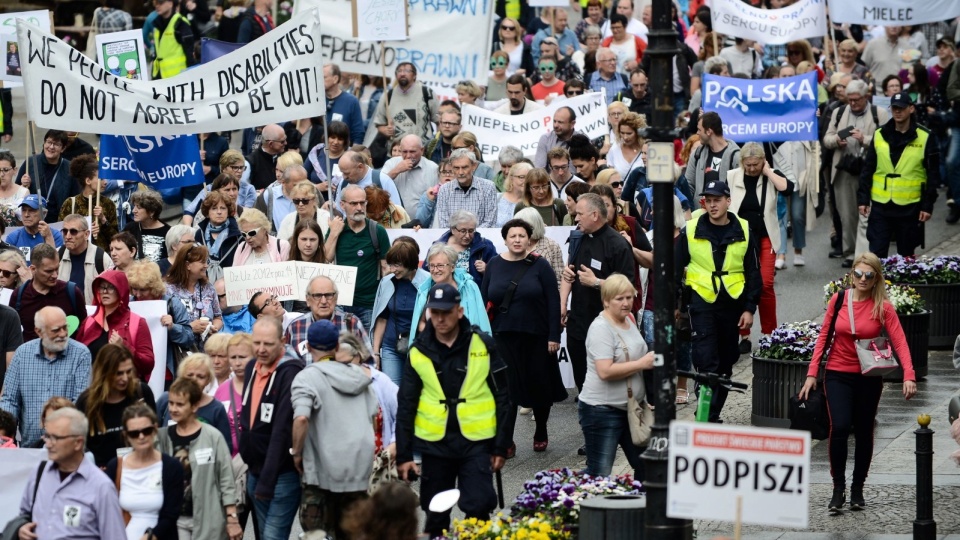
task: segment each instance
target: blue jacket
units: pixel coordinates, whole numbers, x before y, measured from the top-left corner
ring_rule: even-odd
[[[252,333],[252,328],[255,321],[254,317],[249,312],[247,306],[242,306],[240,310],[234,313],[226,314],[225,312],[222,316],[224,326],[223,331],[231,334],[242,333]]]
[[[327,98],[327,113],[326,117],[327,125],[333,121],[340,121],[345,123],[349,128],[351,144],[362,144],[365,133],[363,119],[359,101],[355,96],[346,92],[341,92],[336,98],[332,99]]]
[[[487,262],[498,255],[495,246],[488,240],[484,238],[478,233],[475,233],[470,247],[469,270],[470,275],[478,286],[482,283],[483,279],[482,273],[478,272],[475,267],[475,261],[480,260]],[[452,233],[448,229],[435,243],[446,245]],[[428,271],[428,261],[424,261],[422,268]]]
[[[486,312],[486,308],[477,283],[473,281],[467,273],[458,267],[454,272],[453,276],[461,296],[461,305],[464,309],[464,315],[471,325],[475,325],[487,334],[491,333],[489,318]],[[427,295],[435,283],[431,276],[419,286],[413,314],[409,341],[412,346],[415,339],[420,318],[424,313]]]
[[[393,279],[395,276],[391,273],[383,277],[379,283],[374,303],[371,319],[371,325],[375,327],[375,322],[379,315],[387,306],[389,302],[393,297],[395,292],[395,285]],[[430,274],[422,269],[418,269],[411,282],[414,287],[419,291],[420,286],[426,281],[431,279]],[[373,328],[370,328],[369,331],[372,337]]]

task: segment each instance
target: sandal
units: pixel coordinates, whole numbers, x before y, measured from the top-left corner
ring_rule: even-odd
[[[543,452],[547,450],[548,444],[548,440],[540,441],[535,440],[533,443],[534,452]]]
[[[687,389],[678,389],[675,403],[683,405],[688,404],[689,400],[689,395]]]

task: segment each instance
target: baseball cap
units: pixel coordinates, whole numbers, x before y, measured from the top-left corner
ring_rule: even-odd
[[[558,46],[559,45],[558,41],[555,37],[551,36],[549,36],[544,38],[541,42],[542,43],[547,43]]]
[[[37,194],[30,194],[21,201],[20,206],[27,206],[31,208],[36,210],[40,210],[41,206],[46,207],[47,203],[46,199]]]
[[[900,108],[905,108],[914,104],[911,98],[907,93],[902,92],[896,94],[891,97],[890,104],[891,108],[895,107]]]
[[[449,284],[443,283],[435,285],[430,289],[426,303],[426,308],[444,311],[450,310],[459,305],[461,300],[460,294],[456,288]]]
[[[715,181],[711,181],[706,183],[700,195],[703,196],[707,195],[722,196],[730,196],[730,190],[728,184],[722,181],[717,180]]]
[[[941,37],[934,43],[937,48],[944,45],[956,51],[956,46],[955,42],[951,39],[947,37]]]
[[[308,330],[307,340],[309,345],[315,349],[325,351],[331,351],[335,349],[338,344],[339,338],[339,329],[330,320],[322,319],[311,324]]]

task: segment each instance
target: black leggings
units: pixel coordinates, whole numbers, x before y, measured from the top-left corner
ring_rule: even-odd
[[[875,422],[879,402],[883,388],[881,377],[870,377],[859,374],[826,370],[824,386],[830,420],[829,451],[831,474],[835,486],[844,486],[849,434],[853,432],[855,439],[854,467],[852,485],[864,485],[872,459]]]

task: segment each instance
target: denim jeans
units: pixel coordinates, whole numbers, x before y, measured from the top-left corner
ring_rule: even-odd
[[[400,385],[404,366],[406,360],[405,356],[399,354],[394,348],[381,345],[380,355],[380,370],[385,374],[398,386]]]
[[[584,435],[586,454],[586,473],[591,475],[610,476],[618,445],[622,448],[629,463],[634,468],[634,478],[640,481],[644,481],[644,464],[640,456],[644,449],[633,444],[629,429],[626,410],[604,405],[589,405],[580,400],[578,408],[579,422]]]
[[[254,498],[258,481],[258,477],[252,473],[248,473],[248,500],[253,501],[256,518],[256,522],[260,529],[260,539],[265,540],[289,540],[292,526],[301,502],[301,487],[299,475],[295,472],[287,472],[279,475],[277,479],[272,500],[262,500]]]
[[[645,309],[642,313],[642,335],[649,349],[652,350],[654,342],[654,311]],[[652,295],[652,292],[647,293]]]
[[[340,306],[344,312],[351,313],[358,317],[363,325],[364,328],[371,336],[373,332],[373,327],[371,326],[372,318],[372,309],[370,308],[359,306]]]
[[[946,156],[946,166],[947,176],[943,178],[948,187],[948,197],[955,200],[960,198],[960,170],[957,169],[960,167],[960,126],[955,126],[951,128],[951,133],[949,139],[949,147]]]

